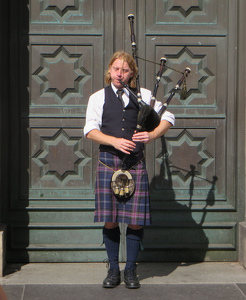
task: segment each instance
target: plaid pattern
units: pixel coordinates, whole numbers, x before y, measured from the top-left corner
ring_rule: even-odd
[[[134,195],[125,203],[119,203],[115,197],[111,189],[111,179],[114,172],[99,162],[97,166],[97,174],[95,200],[95,213],[94,222],[118,222],[136,225],[151,225],[150,215],[149,186],[148,177],[144,158],[140,163],[135,166],[130,172],[135,182],[136,187]],[[116,156],[107,152],[99,152],[99,158],[100,160],[115,171],[121,168],[121,160]],[[126,160],[126,164],[128,169],[136,164],[143,156],[142,152],[140,155],[129,155]]]

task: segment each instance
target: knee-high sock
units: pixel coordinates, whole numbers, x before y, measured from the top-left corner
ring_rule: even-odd
[[[118,259],[119,255],[120,235],[120,231],[119,227],[117,227],[112,229],[108,229],[104,227],[103,230],[103,238],[105,245],[108,257],[110,264],[110,269],[120,268],[119,267]]]
[[[127,269],[128,268],[135,267],[138,255],[140,248],[140,244],[143,238],[143,228],[142,228],[138,230],[134,230],[128,227],[127,226],[126,238],[127,258],[127,260],[125,268]]]

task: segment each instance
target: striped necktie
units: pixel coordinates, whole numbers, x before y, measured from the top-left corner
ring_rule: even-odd
[[[117,90],[118,97],[120,100],[124,108],[124,102],[122,96],[124,92],[123,89],[118,89],[120,90]]]

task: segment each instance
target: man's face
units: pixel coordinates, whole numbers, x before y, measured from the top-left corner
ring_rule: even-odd
[[[129,80],[133,75],[133,70],[132,72],[127,62],[124,61],[123,64],[121,59],[116,59],[110,67],[111,82],[112,82],[114,86],[118,89],[120,89],[123,87],[119,80],[123,81],[126,85],[127,84]]]

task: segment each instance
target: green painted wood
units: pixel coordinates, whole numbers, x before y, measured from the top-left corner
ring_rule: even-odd
[[[158,62],[163,55],[167,58],[167,66],[183,71],[186,66],[192,68],[187,80],[187,100],[181,101],[179,93],[175,96],[168,108],[176,117],[176,125],[166,135],[146,147],[146,158],[150,182],[153,226],[145,228],[144,249],[139,256],[139,261],[238,261],[238,223],[244,220],[244,198],[242,192],[245,183],[241,180],[244,167],[244,155],[239,150],[244,140],[244,130],[238,130],[238,122],[243,122],[243,117],[238,121],[237,105],[241,106],[234,83],[238,81],[237,66],[237,31],[241,21],[237,18],[241,0],[236,1],[222,0],[198,1],[171,1],[167,0],[125,1],[96,0],[60,1],[53,5],[52,1],[30,0],[29,11],[25,3],[16,3],[12,0],[5,7],[11,17],[10,54],[12,58],[9,66],[12,74],[8,87],[11,100],[5,106],[8,121],[9,139],[4,150],[8,154],[3,166],[8,179],[4,181],[2,194],[10,201],[3,205],[2,219],[8,226],[7,258],[9,262],[72,262],[103,261],[106,257],[105,247],[102,243],[102,224],[93,224],[94,202],[94,189],[98,146],[84,139],[83,132],[87,102],[90,94],[102,88],[104,71],[113,52],[119,49],[131,50],[127,14],[134,13],[139,56]],[[167,69],[162,76],[157,98],[164,102],[182,74]],[[158,66],[139,60],[140,85],[153,91]],[[121,225],[122,241],[120,252],[121,262],[126,260],[125,241],[126,225]]]

